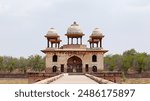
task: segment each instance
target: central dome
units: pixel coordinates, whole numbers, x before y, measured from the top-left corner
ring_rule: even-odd
[[[75,22],[68,28],[67,33],[68,34],[83,34],[81,27]]]

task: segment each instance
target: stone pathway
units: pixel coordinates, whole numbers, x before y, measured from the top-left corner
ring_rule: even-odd
[[[84,75],[64,75],[64,76],[55,81],[54,81],[49,84],[99,84],[97,82],[89,78]]]

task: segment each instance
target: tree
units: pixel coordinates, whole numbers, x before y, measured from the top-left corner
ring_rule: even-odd
[[[40,71],[44,70],[45,66],[45,62],[43,58],[41,56],[37,55],[33,56],[33,55],[29,57],[28,60],[28,66],[31,67],[32,70],[36,71]]]
[[[133,56],[137,54],[137,53],[135,49],[131,49],[129,50],[128,50],[124,52],[123,51],[123,56]]]
[[[105,66],[107,69],[112,71],[113,70],[122,70],[123,73],[124,71],[125,75],[129,70],[133,72],[137,72],[136,71],[139,73],[142,73],[143,71],[150,70],[150,55],[149,55],[146,53],[138,53],[135,49],[131,49],[129,50],[128,50],[122,53],[124,54],[120,55],[117,54],[113,55],[109,55],[105,56],[104,61]]]
[[[1,71],[4,71],[11,72],[17,68],[17,64],[18,60],[19,59],[8,56],[5,56],[3,57],[2,66],[4,68],[1,68]]]
[[[4,69],[3,68],[3,57],[0,56],[0,70]]]
[[[145,68],[147,71],[150,71],[150,55],[147,55],[147,59],[146,63]]]
[[[122,70],[125,74],[129,71],[128,70],[131,66],[131,57],[125,56],[123,58]]]
[[[18,66],[21,70],[22,71],[24,72],[22,73],[26,73],[27,69],[28,65],[27,67],[28,63],[28,62],[26,58],[22,57],[20,57],[18,62]]]
[[[112,60],[114,61],[115,67],[114,69],[118,71],[120,71],[122,67],[123,61],[122,55],[116,54],[112,56],[113,59]]]
[[[107,55],[106,57],[105,55],[104,61],[105,69],[108,70],[113,71],[114,69],[114,64],[112,62],[112,56],[111,55]]]
[[[147,61],[147,54],[145,53],[139,53],[135,56],[137,57],[135,58],[138,64],[137,69],[138,73],[142,73],[142,71],[143,71],[147,68],[145,68]]]
[[[123,63],[122,68],[123,72],[127,73],[129,69],[133,68],[134,66],[133,62],[134,64],[134,58],[137,53],[135,49],[129,49],[131,50],[126,50],[128,51],[123,52]]]

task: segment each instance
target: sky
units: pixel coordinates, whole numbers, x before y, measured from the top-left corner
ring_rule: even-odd
[[[103,40],[103,48],[109,50],[108,54],[120,54],[126,50],[133,48],[140,52],[145,52],[150,53],[150,44],[149,46],[150,40],[150,0],[0,0],[0,56],[5,56],[3,55],[18,57],[22,56],[26,57],[37,54],[44,56],[44,53],[41,52],[41,50],[46,48],[47,41],[44,36],[47,33],[48,29],[52,27],[56,29],[62,41],[61,45],[66,44],[67,39],[65,35],[69,26],[75,21],[80,25],[85,35],[83,38],[83,43],[89,46],[89,44],[87,41],[93,30],[93,29],[97,27],[101,29],[101,30],[105,36]]]

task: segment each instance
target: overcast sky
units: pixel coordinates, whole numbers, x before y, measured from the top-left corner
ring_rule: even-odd
[[[83,43],[88,45],[87,41],[92,31],[95,27],[99,27],[102,31],[105,36],[103,40],[103,48],[109,50],[108,54],[114,54],[118,53],[119,54],[126,50],[133,48],[140,52],[146,52],[150,53],[150,0],[0,0],[0,56],[4,55],[17,57],[22,56],[28,57],[28,56],[36,54],[45,55],[39,50],[46,49],[47,40],[44,36],[47,32],[49,28],[54,27],[57,31],[61,37],[63,41],[60,45],[66,44],[66,40],[67,38],[63,35],[67,33],[67,28],[75,21],[80,25],[85,35],[83,38],[84,42]]]

